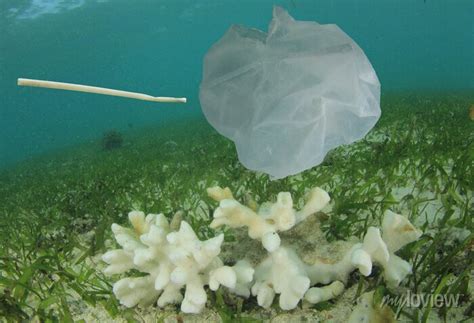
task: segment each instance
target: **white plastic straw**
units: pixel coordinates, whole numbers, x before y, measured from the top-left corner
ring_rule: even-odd
[[[114,96],[130,98],[135,99],[155,102],[178,103],[186,103],[187,99],[185,98],[163,97],[155,97],[147,94],[111,89],[99,87],[76,84],[32,79],[18,78],[18,86],[25,86],[47,88],[82,92],[91,93]]]

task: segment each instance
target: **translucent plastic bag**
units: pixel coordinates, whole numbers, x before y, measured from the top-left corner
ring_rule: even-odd
[[[204,60],[203,79],[200,88],[200,100],[203,112],[210,123],[218,132],[234,141],[241,163],[249,169],[266,172],[275,178],[281,178],[298,173],[321,163],[328,151],[340,145],[353,142],[364,137],[377,121],[380,115],[380,85],[374,70],[363,52],[356,43],[334,24],[322,25],[314,22],[296,21],[282,8],[275,7],[268,34],[258,30],[234,25],[227,32],[207,53]]]

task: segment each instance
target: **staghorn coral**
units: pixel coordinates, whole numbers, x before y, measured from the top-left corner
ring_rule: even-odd
[[[210,226],[216,228],[226,225],[233,228],[246,227],[249,238],[260,241],[269,255],[254,267],[246,260],[240,260],[233,266],[226,266],[219,257],[224,236],[220,234],[206,241],[200,241],[189,224],[182,220],[182,213],[178,212],[170,224],[163,214],[145,214],[137,211],[131,212],[128,217],[133,228],[125,228],[115,224],[111,226],[118,244],[123,248],[110,251],[103,255],[103,260],[110,265],[104,271],[108,274],[125,273],[133,268],[147,275],[140,277],[125,277],[114,284],[114,293],[123,305],[130,307],[137,305],[146,306],[156,302],[161,307],[171,303],[181,303],[181,311],[188,313],[198,313],[204,308],[207,298],[204,286],[208,285],[213,292],[223,285],[237,295],[245,297],[256,296],[258,304],[265,308],[270,307],[278,293],[280,309],[291,310],[303,299],[310,303],[317,303],[335,298],[342,293],[350,273],[355,270],[366,276],[371,274],[373,264],[381,265],[388,287],[396,287],[411,271],[411,265],[394,253],[403,246],[419,238],[421,233],[403,216],[387,211],[382,222],[382,230],[370,226],[361,243],[355,243],[339,262],[316,261],[310,264],[304,262],[291,247],[283,245],[278,232],[287,231],[313,214],[323,209],[329,202],[329,194],[318,187],[309,191],[304,206],[299,210],[294,210],[292,196],[286,192],[279,193],[275,203],[264,203],[259,208],[252,199],[247,206],[237,202],[229,188],[212,187],[207,190],[209,196],[220,203],[214,214],[214,218]],[[184,287],[185,294],[180,293]]]

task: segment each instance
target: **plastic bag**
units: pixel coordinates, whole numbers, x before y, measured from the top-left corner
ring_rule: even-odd
[[[200,88],[200,101],[203,112],[210,123],[217,131],[235,142],[239,159],[244,166],[250,169],[265,172],[277,179],[301,172],[321,163],[328,151],[342,144],[347,144],[363,138],[376,123],[380,115],[380,85],[375,72],[363,52],[356,43],[334,24],[322,25],[315,22],[295,21],[283,8],[275,7],[268,34],[258,30],[235,25],[209,50],[204,59],[203,78]]]

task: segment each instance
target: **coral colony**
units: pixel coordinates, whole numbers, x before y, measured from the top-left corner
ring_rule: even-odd
[[[293,310],[302,299],[314,304],[335,298],[342,293],[350,273],[356,269],[364,276],[370,275],[374,264],[383,268],[383,275],[388,287],[396,287],[411,271],[411,265],[394,253],[403,246],[418,239],[421,234],[404,216],[388,211],[383,215],[382,228],[369,227],[362,242],[354,244],[340,261],[332,263],[320,261],[309,264],[302,261],[296,251],[282,243],[279,233],[290,229],[325,207],[330,201],[329,195],[321,188],[314,188],[307,195],[305,205],[299,210],[294,210],[292,196],[286,192],[279,193],[275,203],[265,203],[258,207],[254,202],[244,205],[235,200],[231,191],[227,188],[214,187],[207,190],[209,196],[219,203],[210,226],[215,229],[224,226],[235,228],[246,227],[249,238],[260,241],[269,255],[255,266],[245,259],[240,260],[232,266],[226,266],[219,257],[224,238],[222,233],[206,241],[200,241],[190,225],[181,219],[181,213],[177,213],[170,223],[163,214],[150,214],[134,211],[128,215],[132,228],[125,228],[113,223],[112,228],[116,241],[123,248],[104,253],[103,260],[110,265],[104,270],[108,274],[121,274],[133,269],[148,275],[123,278],[114,284],[113,291],[122,304],[128,307],[152,305],[155,301],[161,307],[173,303],[181,303],[181,310],[186,313],[199,313],[204,307],[207,300],[206,285],[213,291],[217,290],[221,285],[233,293],[246,298],[255,296],[260,307],[269,308],[278,293],[280,309]],[[311,287],[316,285],[324,287]]]

